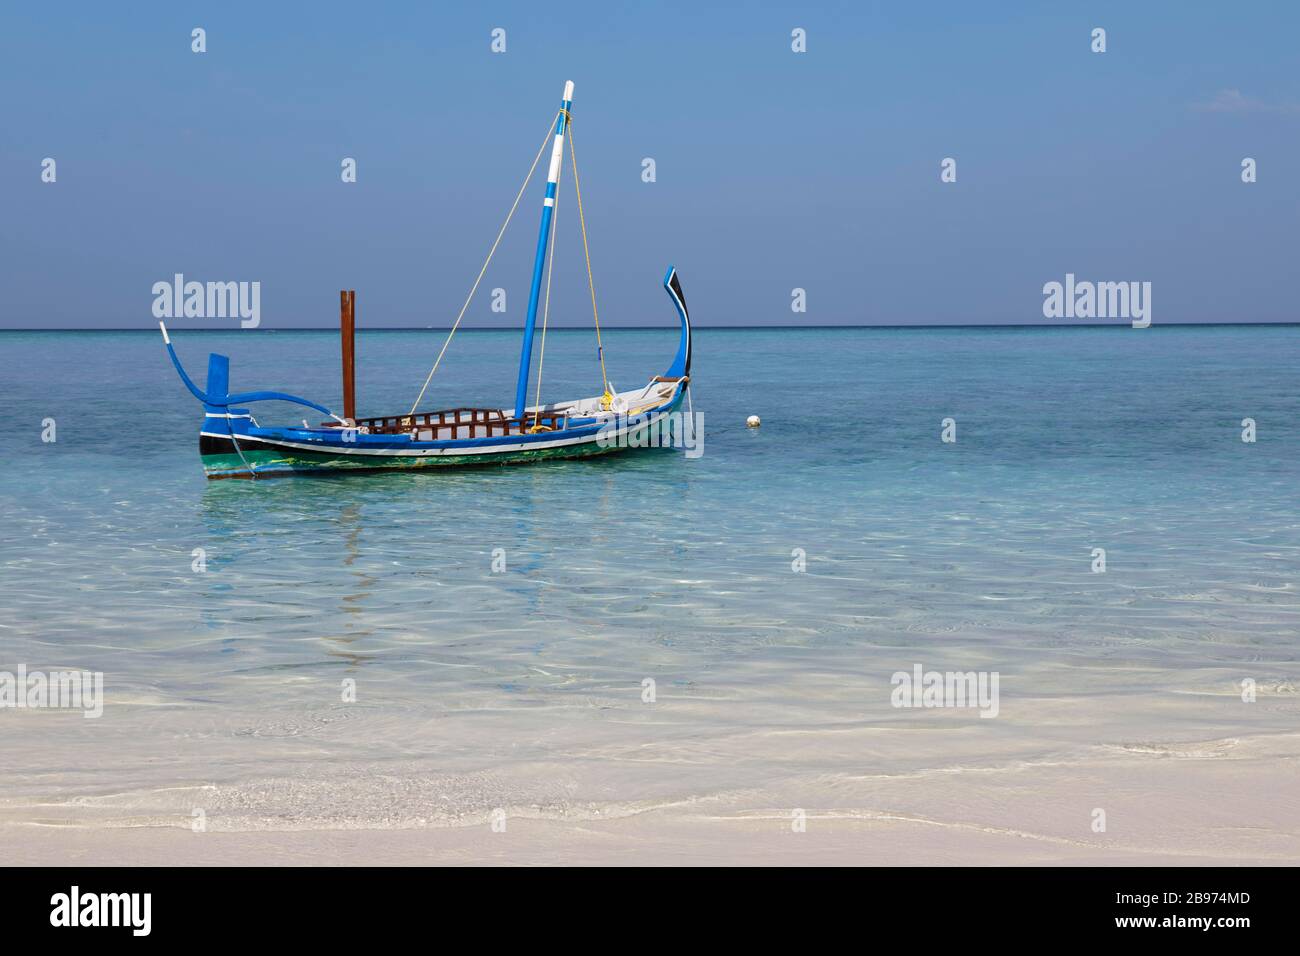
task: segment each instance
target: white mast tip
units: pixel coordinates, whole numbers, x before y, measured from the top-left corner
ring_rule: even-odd
[[[563,99],[567,101],[573,101],[574,85],[573,81],[566,81]]]

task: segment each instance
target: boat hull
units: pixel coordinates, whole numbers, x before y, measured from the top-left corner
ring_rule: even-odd
[[[603,447],[594,441],[576,445],[473,454],[448,454],[430,455],[408,454],[361,455],[330,451],[310,451],[269,441],[245,438],[240,439],[238,450],[231,439],[215,438],[201,446],[201,460],[208,479],[245,478],[260,477],[278,474],[413,470],[424,470],[436,468],[504,465],[553,460],[584,458],[627,450],[618,446]]]
[[[200,436],[200,457],[208,479],[265,477],[275,475],[407,471],[454,467],[479,467],[586,458],[650,446],[642,440],[660,424],[664,416],[679,409],[682,397],[680,391],[671,403],[617,430],[619,441],[613,442],[596,427],[492,440],[391,443],[385,447],[313,443],[278,436],[275,429],[242,428],[233,433],[219,434],[203,431]]]

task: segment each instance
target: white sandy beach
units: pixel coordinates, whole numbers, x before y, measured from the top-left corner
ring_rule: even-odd
[[[1156,761],[1129,760],[1087,770],[1024,768],[1049,789],[1012,795],[1004,791],[1008,780],[987,780],[948,811],[928,816],[897,810],[882,801],[879,809],[809,809],[804,833],[792,832],[788,809],[771,808],[731,813],[704,808],[650,811],[617,820],[509,818],[504,832],[494,832],[488,824],[414,829],[272,830],[194,833],[182,825],[105,828],[7,823],[0,827],[0,852],[9,865],[640,865],[1296,865],[1300,860],[1300,835],[1297,831],[1297,764],[1293,739],[1291,755],[1284,765],[1258,759],[1166,758]],[[1107,834],[1088,832],[1089,809],[1081,791],[1113,793]],[[907,789],[927,789],[932,802],[957,788],[915,780]],[[1016,827],[996,824],[1009,818],[1021,821]]]
[[[641,703],[609,701],[598,733],[571,713],[535,712],[527,730],[512,717],[514,742],[501,740],[508,724],[487,714],[478,746],[503,753],[545,740],[546,754],[508,766],[410,753],[411,735],[393,743],[381,760],[345,754],[379,716],[347,718],[343,708],[286,725],[233,728],[222,720],[198,730],[192,714],[172,718],[172,742],[188,740],[190,750],[167,760],[138,750],[104,754],[73,715],[36,715],[67,735],[20,795],[0,800],[0,855],[12,864],[609,864],[613,865],[708,864],[1054,864],[1293,865],[1300,862],[1300,733],[1294,730],[1300,697],[1282,683],[1248,704],[1230,695],[1172,694],[1005,700],[998,720],[980,720],[974,713],[885,711],[875,720],[832,720],[825,708],[841,695],[826,695],[777,727],[763,724],[777,712],[754,698],[746,726],[719,727],[708,739],[675,726],[671,697],[654,718]],[[119,779],[150,779],[150,785],[103,791],[93,765],[83,779],[63,766],[72,754],[119,769]],[[222,753],[228,766],[242,750],[260,768],[254,776],[214,780],[230,770],[213,766],[202,779],[203,753]],[[698,700],[677,705],[676,719],[693,706],[692,723],[719,705]],[[273,749],[287,773],[268,776],[260,769]],[[1233,722],[1232,736],[1206,736],[1201,725]],[[1142,721],[1151,732],[1134,736],[1123,729]],[[1105,811],[1105,832],[1094,830],[1095,810]],[[796,808],[806,815],[802,833],[792,825]],[[203,831],[194,832],[195,807],[203,809]],[[504,831],[491,825],[497,808],[504,812]]]

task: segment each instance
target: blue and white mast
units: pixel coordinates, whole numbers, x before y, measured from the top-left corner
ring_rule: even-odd
[[[563,100],[558,118],[543,207],[536,255],[528,305],[514,407],[514,416],[522,418],[526,407],[526,399],[531,368],[531,356],[537,310],[551,229],[565,132],[574,89],[573,81],[567,81],[564,88]]]

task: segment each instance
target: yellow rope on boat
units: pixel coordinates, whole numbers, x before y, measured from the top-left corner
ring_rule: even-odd
[[[534,433],[553,430],[548,426],[540,426],[539,421],[542,406],[540,396],[548,320],[551,282],[555,252],[558,243],[554,238],[551,243],[547,267],[546,287],[543,308],[543,325],[538,362],[537,383],[535,394],[535,412],[533,425],[528,429],[528,433]],[[556,171],[556,186],[552,214],[552,230],[554,235],[558,237],[558,212],[562,171],[562,164]],[[521,422],[526,413],[526,410],[520,410]]]
[[[475,294],[477,289],[534,173],[547,144],[551,141],[552,132],[559,115],[558,111],[547,128],[547,133],[523,183],[476,279],[435,361],[419,393],[408,414],[414,414],[432,379]]]
[[[598,355],[604,392],[601,402],[601,407],[606,410],[610,409],[614,397],[610,389],[605,367],[594,285],[594,280],[590,260],[587,235],[585,227],[585,217],[581,198],[580,185],[571,121],[568,133],[572,165],[574,170],[575,189],[580,219],[580,224],[594,318],[598,347]]]

